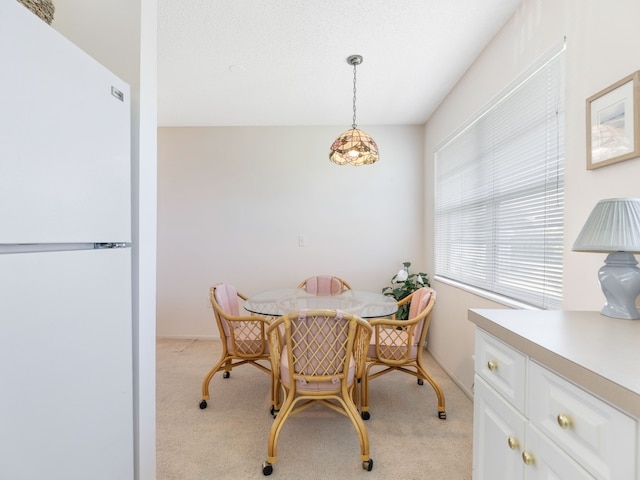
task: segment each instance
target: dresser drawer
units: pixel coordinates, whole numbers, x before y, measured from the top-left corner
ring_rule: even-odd
[[[525,393],[526,379],[526,356],[492,336],[481,330],[477,330],[475,340],[475,371],[481,377],[519,411],[524,414],[526,397]]]
[[[528,408],[529,421],[571,456],[596,478],[603,480],[631,480],[636,478],[635,459],[637,452],[636,421],[630,417],[533,361],[529,361]]]
[[[532,425],[528,423],[526,437],[526,453],[532,456],[532,462],[525,467],[527,475],[523,478],[542,479],[583,480],[595,480],[593,476],[573,459],[562,450]]]

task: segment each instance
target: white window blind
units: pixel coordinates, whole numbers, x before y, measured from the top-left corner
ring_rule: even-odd
[[[561,308],[563,265],[564,133],[564,98],[563,91],[564,51],[562,47],[510,88],[435,152],[435,276],[453,281],[541,308]]]

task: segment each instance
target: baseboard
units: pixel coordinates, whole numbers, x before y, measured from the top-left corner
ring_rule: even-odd
[[[219,335],[156,335],[156,339],[161,340],[159,339],[164,339],[171,340],[169,339],[180,340],[220,340]]]
[[[456,377],[443,363],[432,351],[425,347],[425,350],[427,350],[436,363],[440,366],[451,379],[463,392],[472,402],[473,400],[473,392],[460,382]]]

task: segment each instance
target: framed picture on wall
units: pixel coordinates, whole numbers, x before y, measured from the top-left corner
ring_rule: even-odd
[[[587,154],[587,169],[591,170],[622,161],[640,156],[640,70],[639,70],[590,97],[586,100]]]

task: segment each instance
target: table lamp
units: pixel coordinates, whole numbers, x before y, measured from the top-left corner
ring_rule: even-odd
[[[640,313],[636,305],[636,299],[640,293],[640,269],[633,253],[640,253],[640,198],[616,198],[602,200],[597,203],[587,220],[572,248],[573,251],[594,252],[605,252],[609,253],[598,273],[599,281],[607,302],[600,312],[604,315],[615,318],[632,319],[640,319]]]

